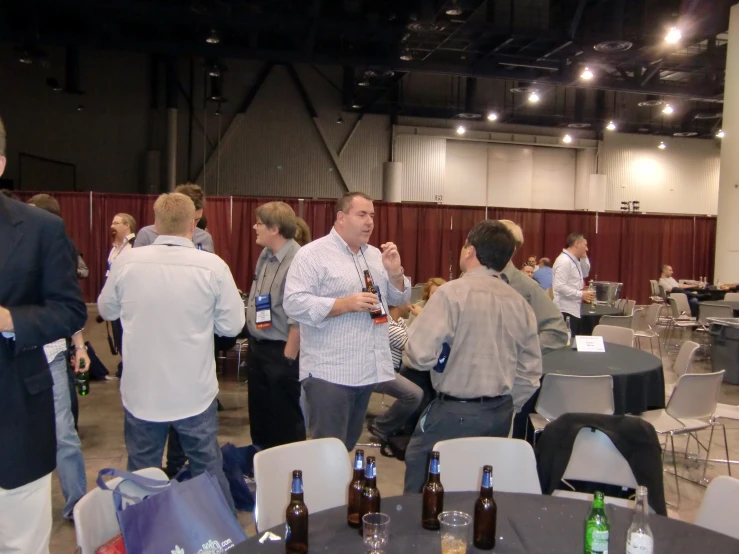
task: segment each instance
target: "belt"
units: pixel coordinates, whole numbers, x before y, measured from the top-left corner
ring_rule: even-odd
[[[496,401],[504,397],[501,395],[493,397],[486,396],[470,398],[461,398],[439,392],[437,394],[437,398],[443,401],[470,402],[477,402],[482,403],[492,401]]]
[[[257,339],[253,337],[250,337],[249,340],[254,343],[256,343],[262,345],[268,345],[279,344],[283,345],[287,342],[285,341],[277,340]]]

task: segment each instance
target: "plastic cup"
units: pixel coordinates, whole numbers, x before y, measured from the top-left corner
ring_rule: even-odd
[[[385,554],[389,540],[389,529],[390,517],[382,513],[368,513],[362,517],[363,533],[365,548],[367,554]]]
[[[464,512],[454,511],[444,511],[439,516],[440,526],[441,554],[466,554],[472,521],[472,517]]]

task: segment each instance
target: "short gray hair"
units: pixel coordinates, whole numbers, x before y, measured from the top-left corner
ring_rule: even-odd
[[[157,200],[154,205],[155,220],[157,232],[164,235],[185,235],[189,230],[191,225],[194,221],[195,209],[195,205],[191,198],[181,193],[170,193],[168,194],[162,194]]]
[[[516,250],[520,249],[524,243],[524,239],[522,230],[520,226],[514,222],[510,220],[498,220],[506,226],[513,236],[516,243]]]

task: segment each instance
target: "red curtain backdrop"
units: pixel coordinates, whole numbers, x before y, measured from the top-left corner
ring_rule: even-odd
[[[566,236],[573,232],[582,232],[588,239],[592,266],[591,278],[623,282],[623,295],[646,304],[649,294],[648,280],[657,278],[660,263],[672,264],[678,279],[706,276],[712,281],[715,251],[716,219],[709,217],[644,215],[495,208],[488,208],[486,217],[494,219],[509,219],[521,225],[526,243],[513,259],[518,268],[528,255],[546,256],[554,260],[564,247]],[[457,277],[459,252],[470,229],[486,215],[485,208],[375,202],[375,229],[371,243],[377,246],[385,242],[395,242],[398,246],[406,273],[416,285],[432,277]],[[90,269],[90,277],[81,283],[85,301],[94,303],[103,285],[107,257],[110,247],[109,226],[116,213],[128,213],[136,219],[138,228],[154,223],[152,205],[157,196],[86,193],[55,192],[69,234]],[[240,289],[248,291],[260,249],[255,243],[253,229],[255,208],[271,199],[234,197],[208,197],[205,212],[217,254],[229,264]],[[327,234],[333,225],[335,200],[304,200],[303,214],[315,240]],[[298,199],[287,199],[287,203],[298,213]],[[18,197],[25,202],[35,193],[20,192]]]

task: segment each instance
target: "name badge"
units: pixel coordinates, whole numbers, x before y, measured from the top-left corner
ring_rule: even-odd
[[[271,327],[271,297],[270,294],[255,296],[256,318],[256,329],[266,329]]]

